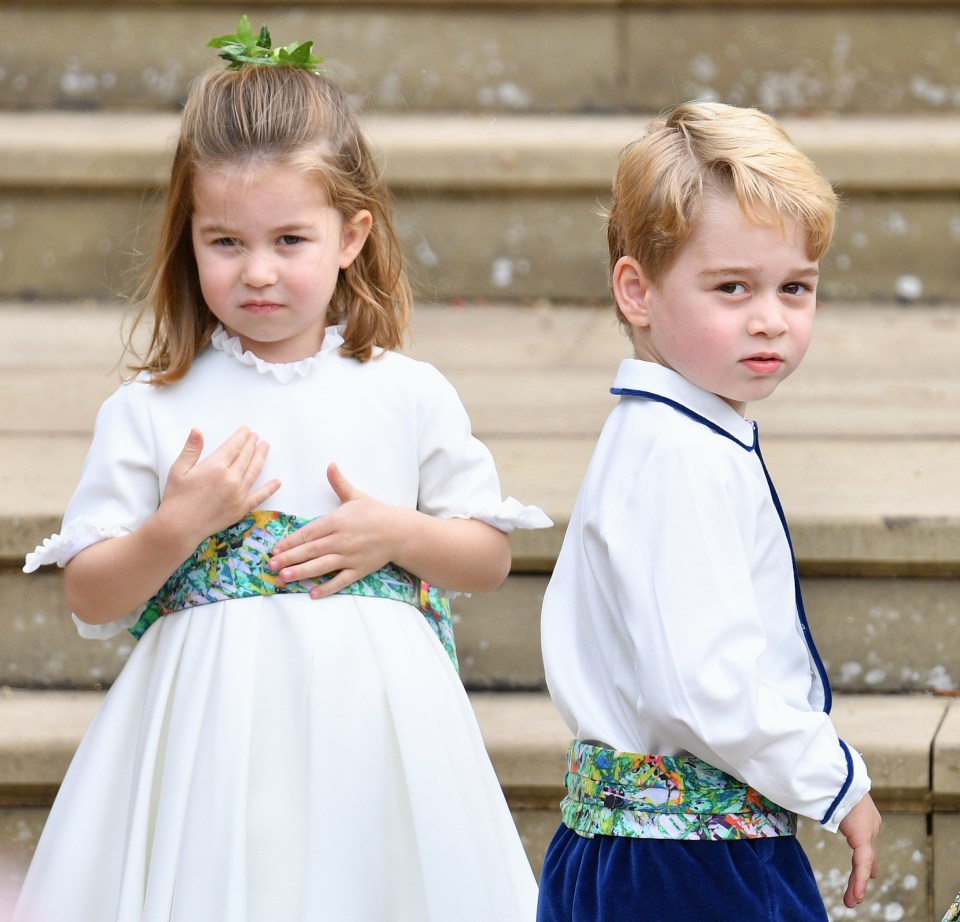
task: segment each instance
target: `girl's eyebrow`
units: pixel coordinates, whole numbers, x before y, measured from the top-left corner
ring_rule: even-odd
[[[204,233],[213,233],[220,234],[231,233],[225,225],[216,220],[200,221],[198,223],[194,215],[194,221],[196,225],[196,229]]]
[[[272,236],[278,236],[300,232],[311,229],[314,225],[311,221],[305,221],[293,222],[269,229],[268,234]],[[201,221],[196,224],[197,230],[203,233],[210,233],[232,235],[237,235],[235,230],[215,219]]]

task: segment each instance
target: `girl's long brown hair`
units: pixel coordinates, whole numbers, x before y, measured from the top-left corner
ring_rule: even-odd
[[[411,297],[391,216],[390,196],[356,116],[340,88],[326,76],[289,67],[251,66],[236,71],[218,70],[202,75],[193,86],[186,102],[156,247],[137,297],[141,307],[134,327],[152,322],[152,331],[144,359],[130,365],[133,372],[147,372],[156,386],[173,383],[186,374],[196,354],[208,344],[218,321],[203,301],[190,230],[197,171],[231,166],[256,168],[259,163],[283,164],[306,172],[320,183],[329,202],[346,221],[365,208],[374,216],[371,232],[356,260],[341,273],[329,306],[327,323],[346,323],[342,352],[365,362],[375,347],[394,350],[402,345],[407,329]]]

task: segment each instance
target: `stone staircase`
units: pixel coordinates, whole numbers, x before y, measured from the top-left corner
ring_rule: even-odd
[[[267,0],[244,10],[283,41],[311,37],[360,104],[396,195],[399,224],[419,299],[411,353],[435,363],[458,386],[479,433],[497,457],[506,491],[546,509],[558,527],[515,536],[513,574],[496,594],[460,600],[456,612],[464,679],[535,870],[556,824],[567,733],[544,693],[538,631],[540,599],[597,432],[613,400],[606,391],[625,348],[608,305],[601,217],[618,150],[655,111],[682,99],[705,95],[771,110],[838,186],[845,200],[836,242],[823,267],[823,306],[813,347],[803,368],[770,400],[752,407],[792,527],[810,619],[839,697],[834,712],[842,734],[868,758],[884,820],[881,876],[858,911],[839,904],[849,856],[843,842],[808,825],[802,830],[833,919],[936,920],[960,885],[960,706],[953,703],[960,681],[960,373],[956,359],[960,329],[960,2],[769,0],[763,3],[707,0],[521,0],[293,3]],[[216,60],[200,39],[231,30],[242,9],[218,2],[35,0],[5,3],[0,65],[0,632],[0,922],[4,891],[14,892],[63,771],[94,708],[121,666],[129,644],[80,642],[68,620],[58,573],[20,574],[22,555],[56,527],[78,474],[96,407],[116,385],[123,312],[116,295],[128,289],[134,252],[149,245],[149,224],[177,130],[176,108],[191,76]]]

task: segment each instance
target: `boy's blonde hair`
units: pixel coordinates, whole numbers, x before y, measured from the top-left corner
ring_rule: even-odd
[[[625,255],[637,259],[649,279],[656,281],[670,266],[680,248],[688,240],[700,215],[706,193],[734,193],[746,218],[765,224],[793,220],[806,232],[809,259],[819,260],[830,246],[838,201],[832,186],[807,156],[795,147],[782,127],[771,117],[755,109],[705,102],[680,104],[663,118],[649,123],[643,136],[623,149],[615,178],[607,229],[611,273],[618,260]]]
[[[391,217],[389,193],[355,115],[340,88],[326,76],[290,67],[249,66],[236,70],[215,70],[202,75],[191,89],[186,103],[157,245],[139,296],[142,306],[137,325],[152,313],[153,329],[146,357],[131,370],[149,372],[153,383],[164,386],[184,376],[197,353],[208,344],[218,321],[203,301],[192,243],[191,221],[194,202],[194,181],[198,171],[234,167],[254,170],[262,164],[288,165],[317,179],[330,205],[346,220],[365,208],[373,215],[373,226],[360,254],[349,267],[341,271],[328,311],[327,323],[346,323],[342,352],[365,362],[375,346],[393,350],[403,345],[411,298]]]

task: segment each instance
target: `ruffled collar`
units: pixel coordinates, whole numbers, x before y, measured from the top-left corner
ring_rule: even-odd
[[[326,353],[335,352],[343,343],[344,325],[331,326],[326,328],[320,349],[316,354],[293,363],[271,363],[263,360],[250,351],[243,349],[240,339],[229,334],[219,323],[211,337],[212,347],[243,364],[253,367],[260,374],[271,375],[282,384],[309,376]]]

